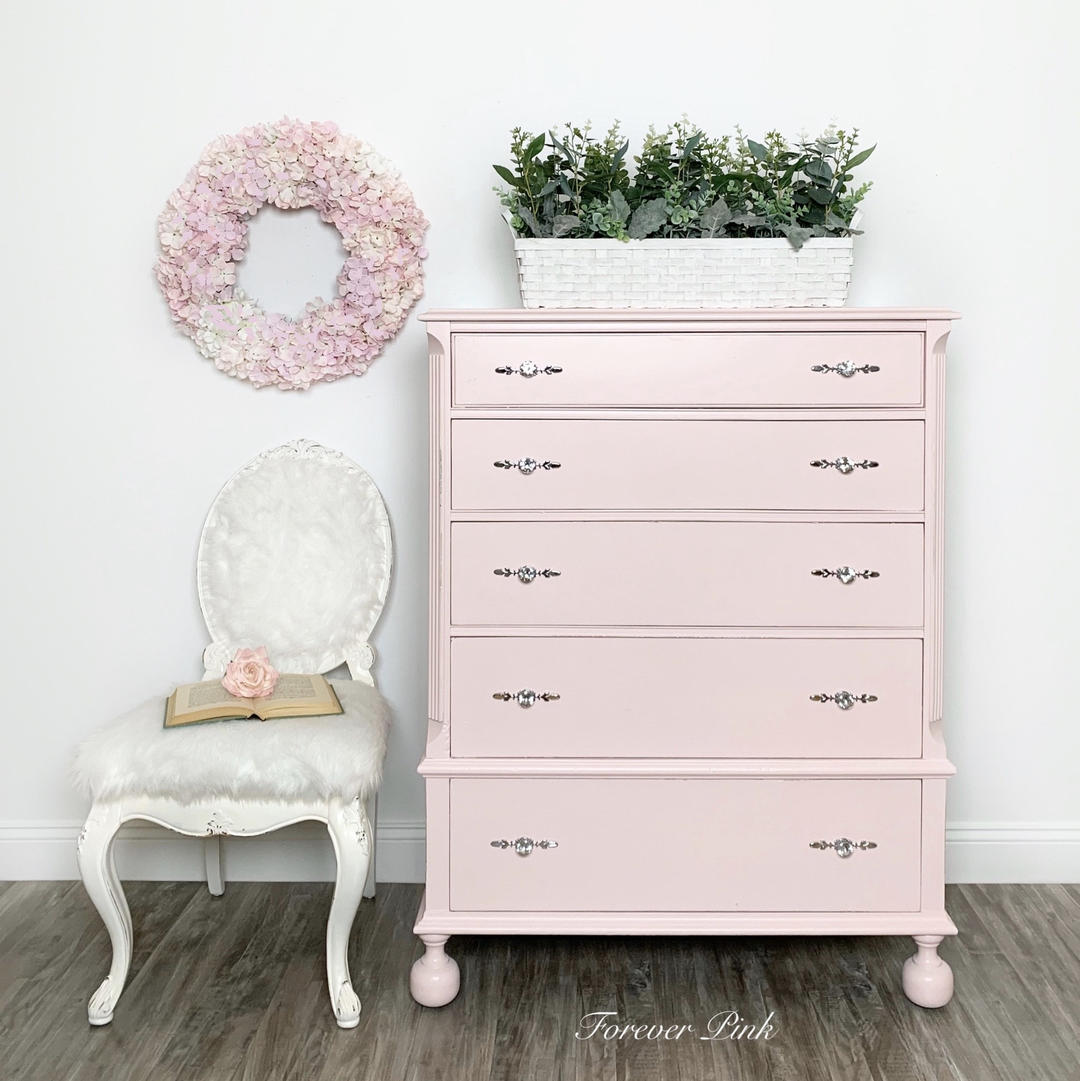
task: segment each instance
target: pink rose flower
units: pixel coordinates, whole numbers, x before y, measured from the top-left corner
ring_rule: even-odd
[[[221,681],[223,687],[234,696],[244,698],[263,698],[273,693],[279,677],[278,671],[270,664],[265,645],[254,649],[248,648],[238,649],[233,659],[226,667],[225,675]]]

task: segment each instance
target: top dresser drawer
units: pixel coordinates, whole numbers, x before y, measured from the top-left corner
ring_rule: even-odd
[[[923,400],[923,334],[916,332],[793,333],[612,333],[454,334],[452,343],[454,404],[460,406],[582,407],[871,406],[920,406]]]

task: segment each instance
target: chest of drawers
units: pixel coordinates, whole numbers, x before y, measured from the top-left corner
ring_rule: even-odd
[[[430,691],[427,747],[421,767],[427,794],[427,892],[415,928],[426,948],[410,974],[413,996],[424,1005],[442,1005],[458,994],[459,971],[443,947],[452,933],[912,935],[918,949],[903,967],[903,990],[922,1006],[942,1006],[952,994],[952,974],[936,948],[955,928],[944,909],[945,784],[951,772],[941,735],[943,353],[953,314],[940,311],[833,309],[747,312],[460,311],[428,314],[431,374]]]

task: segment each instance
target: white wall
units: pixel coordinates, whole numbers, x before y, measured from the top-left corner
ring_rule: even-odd
[[[511,127],[619,117],[632,137],[685,112],[708,129],[815,131],[831,119],[858,126],[880,147],[865,169],[875,181],[858,250],[852,304],[953,306],[965,314],[951,341],[946,722],[959,773],[950,796],[953,877],[1080,879],[1080,726],[1077,722],[1077,402],[1080,392],[1074,319],[1077,291],[1076,8],[1053,0],[843,5],[820,14],[793,0],[750,7],[549,1],[539,9],[494,2],[326,3],[64,3],[41,1],[6,10],[0,77],[4,103],[2,389],[3,508],[3,783],[0,787],[0,875],[74,874],[71,838],[85,807],[65,778],[73,743],[134,699],[198,676],[203,634],[192,580],[195,546],[205,510],[223,479],[261,449],[303,434],[340,449],[370,469],[390,506],[398,552],[395,585],[377,636],[380,681],[397,715],[382,803],[385,878],[414,874],[421,846],[422,788],[415,774],[425,715],[425,339],[414,320],[365,377],[296,394],[253,390],[216,372],[171,325],[152,276],[156,214],[211,137],[281,115],[334,120],[397,162],[431,221],[425,306],[515,305],[511,251],[490,188]],[[333,276],[333,245],[301,226],[305,267],[259,223],[247,282],[294,305]],[[194,874],[187,841],[162,848],[143,831],[129,843],[124,868],[130,874]],[[284,877],[327,865],[312,843],[261,842],[263,866]],[[251,847],[234,854],[234,874],[255,866]]]

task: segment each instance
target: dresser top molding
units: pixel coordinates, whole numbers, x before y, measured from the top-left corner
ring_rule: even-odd
[[[861,308],[827,307],[818,308],[718,309],[524,309],[445,309],[428,311],[419,316],[422,322],[459,322],[493,324],[564,323],[623,323],[646,322],[650,323],[795,322],[908,322],[921,323],[960,320],[960,313],[947,309],[921,308]]]

